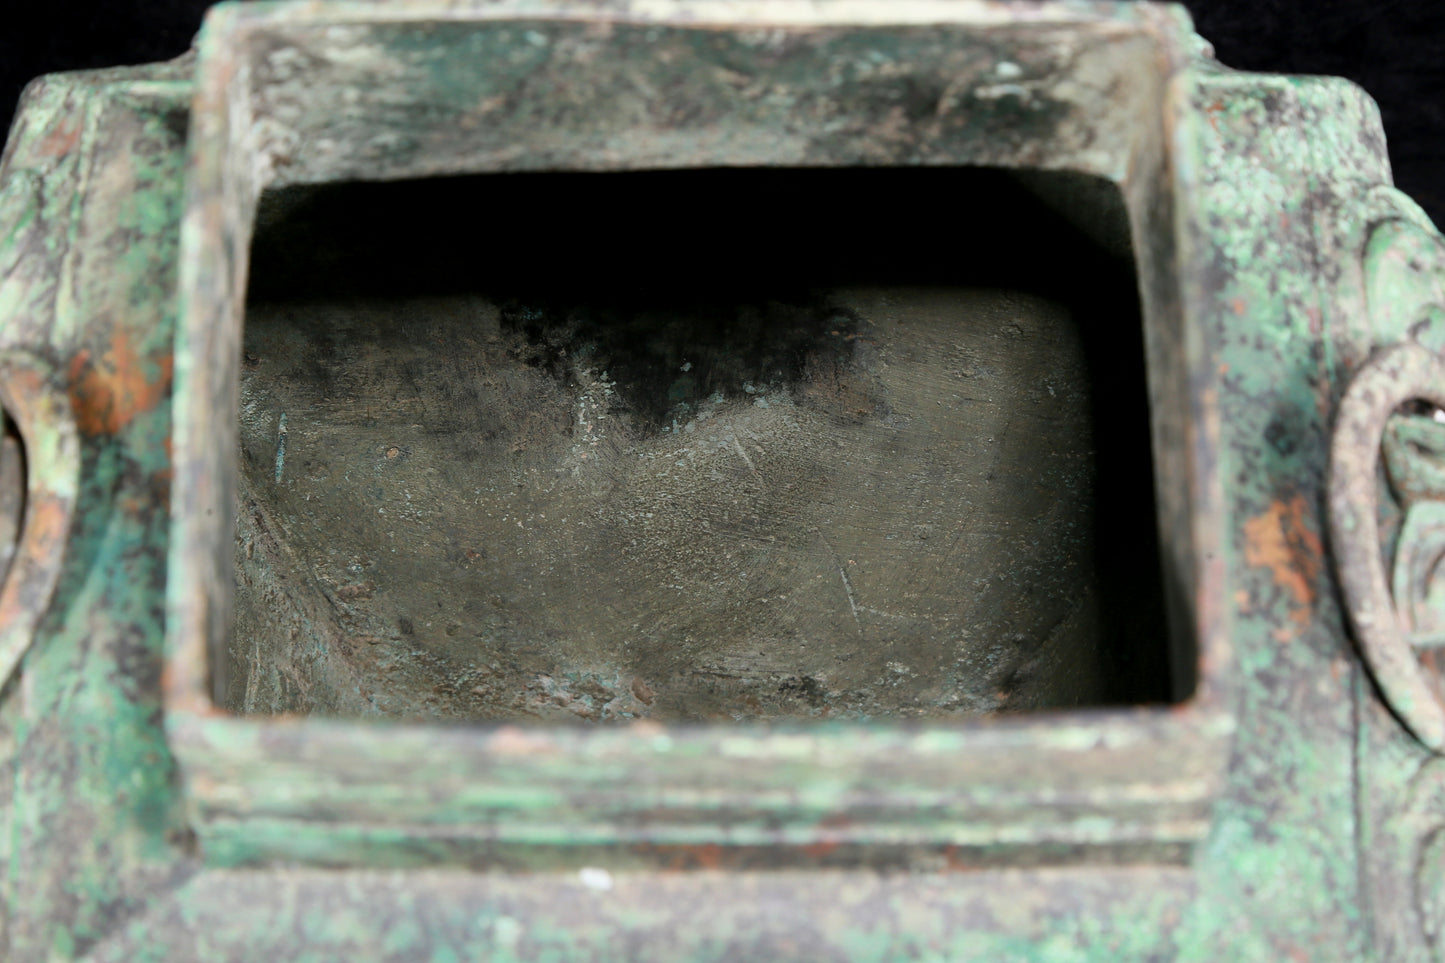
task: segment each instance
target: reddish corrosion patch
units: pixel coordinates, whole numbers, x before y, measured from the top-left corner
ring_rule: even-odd
[[[163,447],[165,458],[165,467],[157,470],[152,475],[152,484],[156,491],[162,493],[168,498],[171,484],[174,478],[174,460],[172,439],[169,434],[163,439]]]
[[[1296,944],[1290,943],[1280,947],[1285,957],[1293,963],[1308,963],[1313,957],[1301,947]]]
[[[1291,617],[1297,622],[1307,622],[1317,594],[1315,584],[1321,572],[1323,556],[1322,540],[1308,525],[1308,504],[1302,494],[1287,500],[1274,500],[1266,511],[1245,522],[1245,561],[1252,567],[1268,567],[1275,583],[1296,606]]]
[[[835,852],[840,846],[839,833],[851,826],[851,821],[845,814],[830,814],[818,822],[821,838],[814,842],[800,847],[806,855],[815,858],[823,858]]]
[[[69,371],[71,390],[78,426],[83,433],[91,436],[118,433],[133,421],[136,416],[154,409],[167,395],[172,380],[173,360],[168,354],[158,362],[145,361],[137,352],[124,331],[115,331],[108,349],[96,359],[88,350],[80,350],[72,360]]]
[[[543,736],[535,734],[516,726],[503,726],[494,732],[486,743],[488,751],[498,756],[526,757],[555,753],[556,748],[552,741]]]
[[[666,872],[683,872],[699,870],[717,870],[725,868],[724,864],[728,863],[728,868],[737,868],[733,864],[740,864],[745,861],[737,858],[744,854],[737,852],[730,854],[731,858],[726,858],[723,847],[715,842],[697,845],[675,844],[652,844],[644,843],[634,846],[635,850],[659,861]]]
[[[230,716],[225,710],[214,705],[204,693],[202,685],[193,681],[204,676],[195,670],[194,660],[182,653],[164,664],[161,675],[161,688],[168,706],[199,717],[220,718]]]
[[[1216,134],[1220,134],[1220,130],[1217,119],[1217,115],[1225,110],[1225,106],[1222,101],[1216,101],[1205,108],[1207,119]]]
[[[982,868],[977,864],[968,858],[957,845],[949,845],[944,848],[943,853],[945,865],[945,872],[972,872]]]
[[[63,120],[48,132],[39,145],[39,151],[43,156],[58,158],[68,154],[75,148],[80,138],[83,122],[78,118]]]
[[[174,468],[169,466],[151,473],[149,484],[152,494],[153,503],[157,501],[163,504],[169,501],[172,483],[174,478]]]

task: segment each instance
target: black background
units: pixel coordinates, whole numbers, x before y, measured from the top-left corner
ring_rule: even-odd
[[[1194,15],[1199,33],[1212,42],[1222,63],[1244,70],[1340,75],[1361,84],[1381,105],[1397,184],[1426,208],[1438,224],[1445,225],[1445,1],[1432,0],[1194,0],[1186,4]],[[34,0],[22,6],[10,0],[13,10],[0,10],[0,129],[7,129],[22,86],[32,76],[59,70],[141,63],[166,59],[185,51],[199,26],[209,0]]]

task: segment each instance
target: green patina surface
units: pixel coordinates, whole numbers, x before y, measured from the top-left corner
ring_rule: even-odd
[[[80,436],[82,484],[58,585],[19,674],[0,691],[0,955],[9,960],[429,959],[434,960],[1313,960],[1436,959],[1445,775],[1385,707],[1348,640],[1325,535],[1324,490],[1332,414],[1349,376],[1376,347],[1399,341],[1418,315],[1385,307],[1435,289],[1441,266],[1424,262],[1370,302],[1363,253],[1379,221],[1422,217],[1392,193],[1377,114],[1363,93],[1339,81],[1243,76],[1200,62],[1176,79],[1171,174],[1177,198],[1179,300],[1216,359],[1226,540],[1221,550],[1234,661],[1230,697],[1238,741],[1202,843],[1118,849],[1122,811],[1084,810],[1057,847],[1011,848],[1007,827],[1029,827],[1029,809],[996,825],[970,821],[948,766],[976,751],[984,761],[1038,751],[1041,769],[1092,747],[1100,729],[1042,724],[992,736],[878,729],[871,749],[932,760],[929,771],[820,779],[818,760],[846,730],[727,734],[701,744],[651,730],[629,737],[496,736],[514,752],[448,777],[448,762],[468,757],[468,732],[399,734],[387,763],[414,761],[411,786],[344,770],[354,737],[344,724],[287,732],[203,720],[201,742],[255,767],[208,832],[204,847],[166,731],[163,689],[178,245],[183,207],[190,64],[47,78],[29,90],[0,171],[0,347],[29,349],[60,372]],[[704,785],[691,822],[653,796],[664,816],[651,830],[623,771],[643,746]],[[474,38],[509,70],[487,75],[499,90],[532,74],[541,58],[528,33],[559,27],[526,23]],[[891,783],[916,801],[861,836],[826,830],[830,808],[867,791],[885,799]],[[686,37],[695,57],[746,71],[758,45],[710,30]],[[437,57],[427,82],[470,106],[484,86],[454,58]],[[874,41],[851,37],[828,48],[846,81],[893,42],[881,26]],[[715,762],[784,761],[727,794]],[[1102,23],[1129,22],[1128,9],[1076,4],[1050,7]],[[417,27],[392,38],[426,64],[435,34]],[[1006,806],[1007,782],[966,801]],[[267,8],[279,22],[309,16],[304,6]],[[1043,772],[1019,777],[1037,794],[1050,790]],[[1093,828],[1115,848],[1078,847]],[[1121,720],[1102,732],[1124,741],[1134,730]],[[286,817],[248,821],[253,803]],[[732,834],[714,822],[722,812],[744,829]],[[737,805],[750,792],[761,818]]]
[[[1336,361],[1327,332],[1339,323],[1319,278],[1321,256],[1345,260],[1348,248],[1320,207],[1350,200],[1349,160],[1361,152],[1362,124],[1331,123],[1333,118],[1358,118],[1368,110],[1357,90],[1336,82],[1214,74],[1201,76],[1193,98],[1199,124],[1181,166],[1198,184],[1202,281],[1220,351],[1222,412],[1232,438],[1224,471],[1237,538],[1229,549],[1238,578],[1234,600],[1241,610],[1234,633],[1240,676],[1240,748],[1231,767],[1231,789],[1216,810],[1213,835],[1200,860],[1202,897],[1186,931],[1187,958],[1372,958],[1366,912],[1358,886],[1358,817],[1354,795],[1355,665],[1343,641],[1323,548],[1322,496]],[[1223,920],[1253,921],[1253,925],[1224,925]]]
[[[50,81],[33,88],[12,140],[12,157],[22,150],[45,186],[39,217],[47,228],[3,284],[31,302],[30,310],[7,317],[3,340],[53,359],[66,376],[82,434],[80,494],[54,602],[6,703],[15,737],[6,883],[8,956],[79,955],[122,917],[144,905],[143,891],[176,875],[176,840],[185,833],[171,755],[160,730],[156,674],[165,636],[157,592],[165,577],[157,548],[165,539],[168,475],[170,311],[164,292],[175,276],[175,231],[181,199],[184,80],[167,81],[137,109],[111,97],[111,77]],[[81,264],[67,246],[79,237],[94,257]],[[123,74],[122,91],[141,78]],[[89,323],[99,316],[112,320],[104,327]]]

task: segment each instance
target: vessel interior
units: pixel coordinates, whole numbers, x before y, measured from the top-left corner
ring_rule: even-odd
[[[776,169],[519,174],[287,188],[262,195],[253,243],[241,370],[234,619],[222,684],[224,708],[237,713],[566,723],[962,719],[993,713],[1175,701],[1162,591],[1141,311],[1121,196],[1113,185],[1086,177],[958,168]]]

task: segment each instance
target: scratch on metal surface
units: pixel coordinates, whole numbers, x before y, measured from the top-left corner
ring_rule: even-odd
[[[831,543],[820,529],[818,533],[834,562],[840,577],[853,618],[861,636],[862,632],[862,625],[859,615],[859,611],[852,586],[840,558]]]
[[[732,436],[733,445],[748,468],[758,479],[760,484],[766,489],[768,487],[766,481],[746,452],[734,432]]]
[[[279,483],[282,479],[283,474],[288,431],[286,414],[282,413],[279,417],[277,447],[274,472],[274,480]]]

